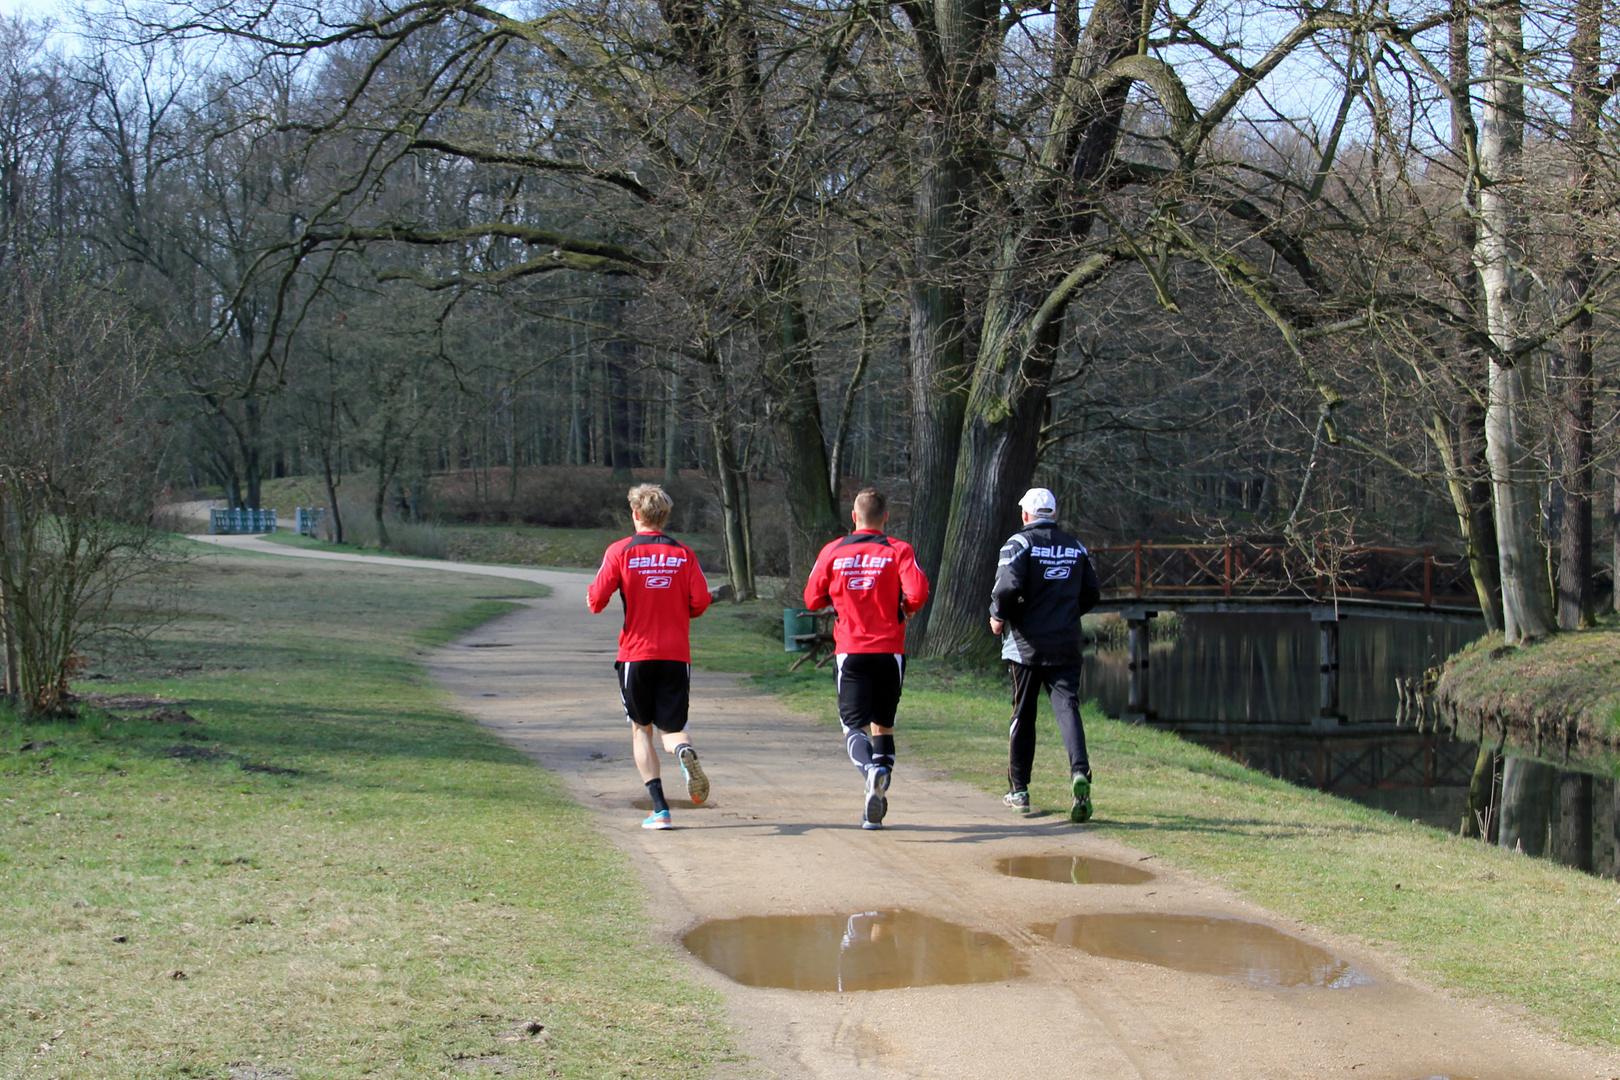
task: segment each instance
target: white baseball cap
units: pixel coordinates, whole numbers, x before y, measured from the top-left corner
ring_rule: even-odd
[[[1055,516],[1057,509],[1056,499],[1052,492],[1046,488],[1036,487],[1028,490],[1019,501],[1020,507],[1026,512],[1036,516],[1049,517]]]

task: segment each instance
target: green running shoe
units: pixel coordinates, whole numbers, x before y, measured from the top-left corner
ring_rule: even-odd
[[[1074,800],[1069,816],[1072,823],[1083,824],[1091,819],[1093,811],[1091,792],[1092,785],[1091,778],[1084,773],[1076,772],[1071,776],[1071,788]]]
[[[1004,804],[1021,814],[1029,814],[1031,811],[1030,798],[1027,790],[1010,791],[1004,797]]]

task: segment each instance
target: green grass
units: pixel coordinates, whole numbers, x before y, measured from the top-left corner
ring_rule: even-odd
[[[464,526],[438,526],[448,537],[448,557],[450,561],[510,565],[543,566],[548,568],[594,570],[600,565],[604,549],[627,534],[625,529],[569,529],[510,525]],[[288,533],[279,533],[267,538],[279,543],[315,549],[364,554],[390,553],[351,544],[334,544]],[[706,560],[711,557],[712,538],[678,535]]]
[[[27,725],[0,714],[0,1076],[221,1078],[237,1063],[312,1078],[490,1076],[499,1068],[562,1077],[702,1076],[731,1054],[716,995],[692,983],[646,930],[646,898],[624,856],[601,836],[555,778],[448,708],[420,665],[423,646],[447,640],[541,590],[527,584],[421,571],[301,562],[214,550],[191,563],[188,616],[160,633],[149,655],[97,660],[80,691],[135,692],[177,699],[197,724],[153,723],[131,708],[86,711],[79,720]],[[537,1039],[520,1028],[528,1020],[545,1025]]]
[[[1097,781],[1095,830],[1224,884],[1269,908],[1410,960],[1417,974],[1468,994],[1521,1006],[1566,1037],[1613,1048],[1620,1040],[1620,884],[1456,837],[1355,803],[1275,780],[1166,733],[1109,720],[1090,706],[1085,723]],[[1007,691],[1000,676],[921,661],[912,666],[896,732],[901,763],[918,762],[997,794],[1005,790]],[[830,670],[789,673],[781,644],[779,607],[721,604],[694,624],[694,662],[709,669],[751,673],[757,685],[832,726],[836,721]],[[1054,726],[1044,722],[1031,792],[1034,804],[1058,815],[1067,813],[1067,764]]]

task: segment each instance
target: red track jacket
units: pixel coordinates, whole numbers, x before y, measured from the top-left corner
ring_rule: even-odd
[[[591,612],[603,612],[615,592],[622,593],[624,612],[618,655],[620,661],[673,660],[690,663],[689,624],[709,607],[711,596],[693,550],[660,532],[643,532],[613,543],[606,551],[602,564],[586,595]]]
[[[804,598],[807,609],[820,609],[832,604],[838,616],[834,631],[836,653],[905,653],[904,618],[920,609],[929,598],[929,582],[916,563],[912,546],[872,529],[863,529],[823,547],[807,582]]]

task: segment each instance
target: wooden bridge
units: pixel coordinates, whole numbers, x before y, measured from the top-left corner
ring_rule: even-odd
[[[1090,554],[1103,588],[1097,611],[1118,611],[1128,624],[1129,692],[1124,718],[1139,721],[1155,718],[1149,702],[1147,621],[1162,611],[1197,612],[1308,612],[1320,631],[1320,718],[1340,722],[1338,623],[1353,614],[1382,617],[1480,619],[1480,606],[1466,557],[1437,554],[1433,551],[1370,546],[1305,551],[1288,544],[1247,542],[1168,545],[1139,543],[1093,549]]]
[[[1479,615],[1479,603],[1466,558],[1421,550],[1368,546],[1306,552],[1290,545],[1250,542],[1166,545],[1139,543],[1093,549],[1090,554],[1103,585],[1103,610],[1137,607],[1149,601],[1163,609],[1227,611],[1292,610],[1326,604],[1384,612],[1422,612],[1425,617],[1448,614]]]

